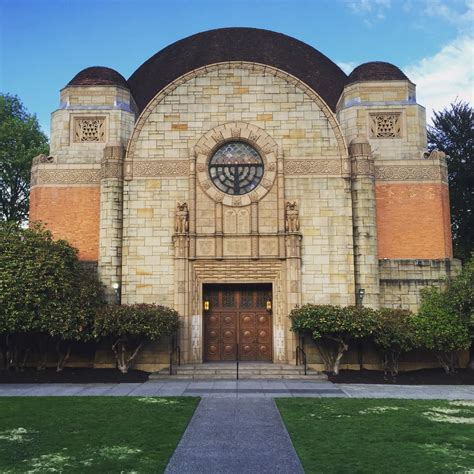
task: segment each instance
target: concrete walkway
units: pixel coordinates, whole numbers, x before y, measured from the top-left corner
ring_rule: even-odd
[[[303,468],[273,400],[256,398],[240,399],[227,399],[205,398],[200,403],[187,429],[173,455],[165,471],[169,474],[204,473],[304,473]]]
[[[344,397],[367,398],[401,398],[424,399],[463,399],[474,400],[474,385],[444,385],[440,386],[426,385],[413,386],[407,385],[347,384],[334,384],[328,381],[284,380],[275,380],[171,380],[153,381],[142,383],[112,384],[0,384],[0,397],[5,396],[199,396],[205,398],[264,398],[287,397]]]

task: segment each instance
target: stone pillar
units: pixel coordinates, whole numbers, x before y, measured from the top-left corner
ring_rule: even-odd
[[[284,259],[286,254],[285,253],[285,192],[284,169],[284,165],[283,154],[279,149],[278,153],[277,164],[277,179],[278,207],[278,234],[279,258]]]
[[[193,148],[189,152],[189,258],[193,259],[196,258],[196,156]]]
[[[104,147],[103,158],[101,165],[100,208],[99,258],[98,265],[99,276],[105,286],[106,298],[109,303],[120,302],[120,297],[122,273],[122,233],[123,211],[123,162],[125,151],[123,145],[113,145]]]
[[[285,212],[286,250],[286,281],[287,303],[287,310],[290,311],[296,306],[301,304],[301,250],[302,236],[300,232],[299,219],[299,212],[297,202],[287,202],[285,206]],[[291,324],[287,320],[286,336],[287,342],[286,346],[287,354],[287,360],[292,363],[295,358],[295,353],[297,342],[296,335],[290,329]]]
[[[354,250],[354,261],[356,302],[361,302],[358,298],[359,290],[364,288],[365,292],[362,304],[375,309],[379,307],[379,273],[377,239],[375,189],[374,164],[370,145],[366,138],[361,135],[352,140],[349,146],[349,153],[351,161],[351,184]]]
[[[184,319],[189,318],[188,308],[189,308],[189,277],[188,267],[190,248],[190,233],[192,218],[188,203],[184,202],[178,202],[176,207],[175,218],[175,232],[173,236],[174,250],[174,308]],[[188,333],[189,324],[182,324],[182,328],[179,332],[179,345],[183,353],[183,360],[187,359],[188,355],[189,331]]]
[[[259,241],[258,218],[258,203],[252,200],[251,207],[250,215],[251,225],[251,259],[259,259]]]

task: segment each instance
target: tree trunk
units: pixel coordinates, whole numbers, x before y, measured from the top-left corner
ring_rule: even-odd
[[[128,373],[129,369],[133,364],[137,355],[143,344],[142,342],[137,345],[131,356],[127,358],[127,347],[129,343],[127,339],[119,339],[113,344],[112,348],[116,361],[118,370],[122,373]]]
[[[64,353],[61,349],[61,344],[59,340],[56,345],[56,350],[58,354],[58,362],[56,368],[56,372],[60,372],[64,369],[65,365],[69,359],[70,356],[71,344],[68,344],[66,353]]]

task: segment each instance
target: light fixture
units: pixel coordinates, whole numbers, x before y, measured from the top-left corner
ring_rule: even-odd
[[[364,288],[360,288],[358,291],[358,297],[361,304],[362,302],[362,301],[365,295],[365,290]]]
[[[116,282],[112,284],[112,288],[115,290],[118,290],[119,288],[119,283]]]
[[[266,305],[266,307],[267,311],[271,311],[272,309],[272,302],[271,300],[267,300]]]
[[[204,309],[205,311],[209,311],[210,306],[210,302],[207,300],[205,300],[204,303]]]

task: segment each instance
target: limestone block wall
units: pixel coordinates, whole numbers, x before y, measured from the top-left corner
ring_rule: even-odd
[[[300,229],[302,236],[302,281],[301,298],[303,303],[351,305],[355,303],[354,296],[355,291],[353,257],[352,216],[350,182],[341,178],[333,177],[328,178],[320,177],[285,177],[286,192],[288,196],[300,203]]]
[[[238,122],[254,125],[268,133],[277,144],[283,157],[285,181],[282,198],[278,196],[276,183],[258,203],[258,233],[269,241],[278,233],[277,204],[278,198],[298,202],[301,218],[303,276],[302,299],[315,302],[352,303],[354,290],[353,273],[351,204],[349,185],[341,176],[347,171],[347,151],[335,120],[325,104],[294,78],[272,68],[246,63],[229,63],[198,70],[180,79],[150,103],[140,118],[129,146],[125,162],[123,287],[124,301],[149,301],[161,297],[170,302],[174,291],[172,263],[173,218],[178,201],[186,201],[190,198],[188,181],[190,153],[204,133],[222,124]],[[224,226],[224,258],[247,258],[247,244],[234,246],[237,239],[244,240],[251,213],[249,207],[222,207]],[[199,183],[196,187],[195,209],[189,209],[196,214],[197,251],[213,246],[212,239],[216,232],[216,211],[215,204]],[[268,258],[276,256],[269,251]],[[213,258],[214,251],[207,256]]]
[[[337,106],[337,115],[345,137],[348,143],[360,134],[368,138],[376,161],[396,159],[421,159],[426,147],[426,116],[424,107],[417,104],[415,86],[408,81],[372,81],[350,84],[345,87]],[[388,120],[393,121],[393,137],[381,137],[376,124],[377,116],[392,115]],[[387,127],[381,132],[388,132]]]
[[[40,157],[32,163],[32,186],[30,198],[30,221],[43,221],[56,238],[64,238],[77,248],[81,259],[95,261],[99,259],[100,198],[101,166],[105,148],[111,144],[126,145],[135,121],[135,106],[129,91],[121,87],[109,86],[68,86],[61,91],[61,101],[59,109],[52,113],[50,158]]]
[[[424,287],[432,285],[439,285],[443,279],[452,277],[459,273],[461,269],[461,261],[452,259],[382,259],[379,261],[380,281],[380,299],[382,307],[401,308],[416,311],[420,303],[420,290]]]

